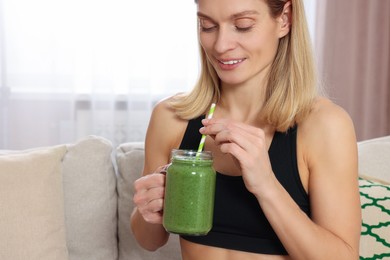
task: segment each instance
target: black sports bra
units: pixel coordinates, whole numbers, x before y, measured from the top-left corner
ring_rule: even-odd
[[[206,236],[180,236],[184,239],[199,244],[255,253],[278,255],[286,255],[287,253],[285,249],[270,225],[254,195],[247,190],[241,176],[230,176],[217,172],[213,228]],[[275,132],[269,151],[270,158],[272,167],[276,177],[282,185],[301,209],[305,213],[310,216],[310,211],[309,198],[302,185],[298,171],[296,152],[296,142],[297,126],[289,129],[286,133]],[[200,117],[189,121],[189,122],[179,149],[189,149],[196,150],[201,138],[199,130],[202,126],[201,121],[205,116]]]

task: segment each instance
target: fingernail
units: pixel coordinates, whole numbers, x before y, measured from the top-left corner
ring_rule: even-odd
[[[172,163],[165,165],[161,171],[160,172],[160,173],[165,174],[167,173],[167,170],[168,168],[171,164]]]

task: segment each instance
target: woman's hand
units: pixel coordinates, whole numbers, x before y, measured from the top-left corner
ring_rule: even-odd
[[[133,201],[135,204],[139,212],[142,216],[146,222],[153,224],[162,224],[162,215],[164,198],[165,186],[165,175],[167,166],[162,166],[157,168],[155,172],[142,177],[138,179],[134,182],[134,186],[135,192],[133,197]]]
[[[249,191],[255,194],[264,190],[267,184],[266,180],[273,175],[268,153],[268,147],[263,129],[251,126],[243,123],[235,122],[231,120],[214,118],[212,119],[204,119],[202,122],[204,126],[200,129],[200,133],[208,135],[214,139],[221,152],[230,154],[234,157],[240,168],[246,186]]]

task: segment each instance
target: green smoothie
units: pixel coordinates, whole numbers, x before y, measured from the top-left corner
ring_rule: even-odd
[[[210,152],[203,152],[199,153],[195,151],[181,150],[173,150],[171,164],[167,169],[165,193],[164,203],[163,224],[167,231],[173,233],[187,235],[206,235],[210,230],[212,225],[214,206],[214,198],[216,173],[212,166],[212,156]]]

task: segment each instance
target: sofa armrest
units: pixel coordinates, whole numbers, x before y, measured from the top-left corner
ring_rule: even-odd
[[[364,177],[379,181],[385,181],[386,183],[390,183],[390,136],[383,136],[385,137],[376,138],[363,141],[358,143],[359,161],[359,174]]]

